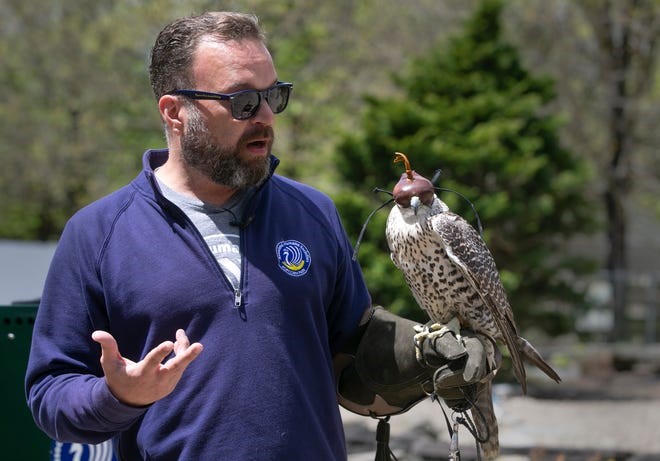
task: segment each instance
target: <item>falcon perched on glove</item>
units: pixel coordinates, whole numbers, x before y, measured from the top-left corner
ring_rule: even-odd
[[[437,325],[417,333],[415,341],[420,344],[450,330],[460,339],[460,328],[466,328],[493,340],[487,351],[488,364],[496,370],[494,342],[503,342],[509,350],[516,378],[526,393],[526,376],[523,359],[535,365],[556,382],[560,382],[560,377],[528,341],[518,335],[511,308],[492,255],[477,231],[461,217],[451,211],[436,195],[432,182],[413,171],[405,155],[398,153],[395,162],[403,161],[407,170],[393,189],[393,197],[396,204],[391,211],[387,222],[386,235],[393,263],[401,270],[415,299]],[[473,403],[472,414],[480,436],[486,439],[481,445],[485,458],[492,459],[497,455],[499,449],[496,418],[493,409],[491,380],[478,382],[476,399]]]

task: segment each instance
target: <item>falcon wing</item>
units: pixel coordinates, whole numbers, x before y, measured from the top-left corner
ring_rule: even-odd
[[[512,310],[509,303],[494,260],[484,241],[473,227],[461,217],[451,212],[444,212],[430,217],[429,222],[431,227],[438,235],[450,260],[457,266],[488,308],[503,337],[504,342],[510,352],[515,375],[526,394],[526,374],[521,355],[517,343],[518,333],[514,322]]]

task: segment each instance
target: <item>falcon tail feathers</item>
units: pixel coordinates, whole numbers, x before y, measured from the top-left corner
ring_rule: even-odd
[[[543,359],[538,351],[525,339],[519,336],[517,342],[519,349],[526,360],[530,363],[534,365],[557,383],[561,382],[561,379],[557,372]]]

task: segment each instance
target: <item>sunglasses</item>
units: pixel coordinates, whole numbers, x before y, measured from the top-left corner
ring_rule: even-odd
[[[264,90],[256,90],[252,89],[240,91],[228,94],[224,94],[184,89],[171,91],[167,94],[174,95],[181,95],[196,100],[211,100],[230,101],[232,116],[238,120],[246,120],[255,116],[260,106],[262,99],[265,99],[274,114],[279,114],[286,108],[288,103],[293,84],[279,81],[276,84]]]

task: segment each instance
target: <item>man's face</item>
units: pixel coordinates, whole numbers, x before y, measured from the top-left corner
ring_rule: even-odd
[[[254,117],[246,120],[237,120],[232,117],[230,101],[189,101],[185,102],[186,118],[181,140],[182,156],[186,165],[197,170],[216,183],[233,188],[243,188],[260,183],[268,176],[271,151],[274,139],[274,115],[268,105],[263,101]],[[260,42],[250,41],[222,43],[207,40],[200,43],[193,62],[193,76],[196,90],[227,93],[248,89],[266,89],[278,79],[269,53]]]
[[[200,172],[217,184],[237,189],[241,189],[261,183],[269,174],[271,148],[274,137],[272,126],[256,127],[242,135],[236,143],[230,144],[225,144],[215,138],[213,134],[208,128],[202,114],[191,101],[187,107],[189,112],[188,121],[181,140],[182,157],[186,165]],[[242,155],[243,151],[249,149],[249,143],[258,143],[267,151],[267,155]]]

